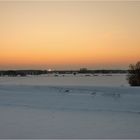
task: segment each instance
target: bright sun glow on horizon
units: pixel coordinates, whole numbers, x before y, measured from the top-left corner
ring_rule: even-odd
[[[136,1],[134,2],[123,1],[115,2],[107,1],[105,2],[101,1],[75,2],[77,1],[69,2],[60,1],[38,2],[26,2],[7,2],[1,1],[0,6],[0,69],[49,69],[47,68],[56,69],[78,69],[81,67],[86,67],[92,69],[105,68],[110,69],[114,69],[118,68],[122,69],[126,69],[130,63],[134,63],[140,60],[140,2]]]

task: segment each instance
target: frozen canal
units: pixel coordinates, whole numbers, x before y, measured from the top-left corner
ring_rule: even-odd
[[[66,138],[86,138],[132,138],[140,138],[140,87],[129,87],[126,80],[126,75],[121,75],[102,75],[96,76],[75,75],[77,76],[69,75],[59,75],[55,76],[51,75],[34,76],[22,77],[0,77],[0,138],[39,138]]]

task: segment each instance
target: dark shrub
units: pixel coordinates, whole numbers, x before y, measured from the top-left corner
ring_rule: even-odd
[[[127,78],[130,85],[133,86],[140,86],[140,61],[135,64],[131,64],[129,67],[128,74],[128,78]]]

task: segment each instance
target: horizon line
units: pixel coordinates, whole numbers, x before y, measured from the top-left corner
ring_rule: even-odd
[[[36,70],[46,71],[50,71],[48,70],[55,71],[78,71],[83,69],[85,68],[82,68],[78,69],[2,69],[4,70],[0,69],[0,71],[24,71],[33,70],[38,71]],[[87,71],[98,70],[113,70],[111,71],[116,70],[124,70],[122,71],[127,70],[129,69],[103,69],[105,68],[101,69],[90,69],[86,68]]]

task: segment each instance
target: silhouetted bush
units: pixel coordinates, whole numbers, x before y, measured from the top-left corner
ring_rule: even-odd
[[[130,85],[133,86],[140,86],[140,61],[135,64],[131,64],[129,67],[128,74],[128,78],[127,78]]]

